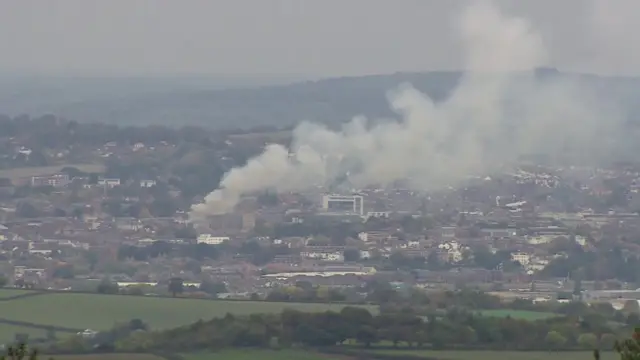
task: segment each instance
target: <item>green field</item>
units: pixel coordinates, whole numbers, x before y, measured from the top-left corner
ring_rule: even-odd
[[[309,351],[289,349],[281,350],[236,349],[234,350],[225,350],[217,352],[193,353],[179,354],[185,360],[217,360],[221,359],[226,360],[321,360],[344,359],[343,357],[321,354]],[[91,354],[89,355],[57,355],[51,356],[56,360],[165,360],[162,357],[149,354]]]
[[[87,355],[54,355],[50,356],[55,360],[164,360],[164,358],[157,356],[149,354],[91,354]],[[43,359],[48,359],[49,356],[43,356]]]
[[[8,343],[14,341],[16,333],[28,334],[30,339],[45,338],[46,336],[46,332],[45,330],[29,327],[24,326],[12,325],[0,323],[0,344],[4,343]]]
[[[219,359],[230,360],[328,360],[341,358],[339,356],[325,355],[310,351],[290,349],[282,350],[257,350],[247,349],[245,350],[238,349],[234,350],[226,350],[217,352],[190,354],[182,354],[181,356],[186,360],[215,360]]]
[[[411,356],[443,360],[593,360],[593,355],[591,351],[553,352],[534,351],[530,352],[522,351],[457,351],[445,350],[441,351],[433,350],[371,350],[371,354]],[[603,352],[601,355],[601,360],[619,360],[619,355],[613,352]]]
[[[169,328],[189,324],[201,319],[205,320],[231,313],[241,315],[255,313],[272,313],[279,312],[286,308],[311,312],[331,310],[339,310],[345,306],[334,304],[285,303],[239,301],[214,301],[210,300],[108,295],[69,293],[50,293],[37,296],[29,297],[3,302],[0,308],[0,318],[9,320],[29,322],[44,325],[61,326],[70,328],[99,330],[111,328],[115,323],[128,321],[135,318],[141,319],[154,328]]]
[[[35,292],[31,290],[16,289],[8,288],[0,288],[0,299],[10,298],[15,296],[33,293]]]
[[[504,317],[510,316],[515,319],[534,320],[538,320],[558,316],[558,315],[553,313],[547,312],[541,312],[521,310],[497,309],[495,310],[484,310],[480,312],[483,316]]]

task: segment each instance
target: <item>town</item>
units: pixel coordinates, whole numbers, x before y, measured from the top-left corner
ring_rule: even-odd
[[[269,299],[296,300],[288,288],[301,284],[331,289],[327,294],[335,300],[366,301],[363,285],[374,280],[392,284],[397,289],[415,288],[451,290],[469,288],[483,290],[506,300],[526,299],[538,302],[557,300],[607,301],[621,309],[627,300],[640,299],[640,238],[636,237],[640,226],[640,165],[617,162],[608,167],[549,166],[527,159],[504,172],[471,177],[462,185],[423,194],[404,188],[402,184],[388,188],[342,189],[319,189],[302,193],[261,192],[244,197],[233,213],[209,217],[207,226],[195,226],[188,221],[189,208],[215,187],[223,173],[260,151],[266,143],[288,141],[287,131],[264,130],[224,133],[189,127],[176,130],[157,126],[146,128],[121,128],[71,122],[51,116],[31,119],[0,117],[2,160],[0,199],[0,265],[6,287],[166,296],[179,292],[181,296],[227,299]]]

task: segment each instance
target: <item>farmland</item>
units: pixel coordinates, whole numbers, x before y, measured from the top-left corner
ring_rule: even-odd
[[[200,319],[207,319],[223,316],[228,313],[241,315],[255,313],[275,313],[288,308],[303,311],[312,311],[339,310],[344,306],[335,304],[287,303],[210,300],[150,297],[145,297],[75,293],[50,293],[46,292],[39,295],[4,301],[0,309],[0,319],[25,322],[42,325],[81,329],[89,328],[98,330],[111,328],[115,323],[127,321],[137,318],[147,322],[152,328],[170,328],[192,323]],[[1,296],[5,296],[13,290],[6,290]]]
[[[553,313],[522,310],[497,309],[495,310],[484,310],[480,313],[485,316],[498,317],[505,317],[509,316],[515,319],[520,319],[532,321],[537,320],[553,317],[558,315]]]
[[[174,358],[180,358],[184,360],[211,360],[216,359],[239,360],[252,360],[256,359],[265,360],[280,360],[284,359],[291,360],[321,360],[344,359],[344,357],[332,356],[309,351],[297,350],[292,349],[284,350],[248,349],[236,349],[213,352],[192,353],[180,354]],[[149,354],[89,354],[85,355],[58,355],[52,356],[57,360],[164,360],[165,358],[160,356]]]
[[[7,299],[28,294],[34,294],[35,292],[31,290],[11,289],[4,288],[0,288],[0,301],[4,299]]]
[[[46,331],[42,329],[33,328],[33,327],[14,325],[6,324],[0,324],[0,343],[6,343],[14,340],[16,334],[23,334],[28,335],[29,338],[44,338],[46,335]]]
[[[150,354],[123,354],[94,354],[72,355],[56,355],[52,356],[53,359],[58,360],[165,360],[162,357]]]
[[[325,355],[310,351],[290,349],[284,350],[275,350],[236,349],[217,352],[207,353],[182,354],[183,360],[211,360],[215,359],[236,360],[253,360],[257,359],[264,360],[325,360],[338,359],[338,356]]]
[[[423,358],[427,359],[450,360],[510,360],[514,359],[523,360],[593,360],[593,355],[591,351],[548,352],[540,351],[484,351],[444,350],[440,351],[434,350],[373,350],[368,353],[375,355],[394,355],[406,357],[411,356],[417,359]],[[613,352],[603,352],[601,355],[601,360],[618,360],[620,356]]]

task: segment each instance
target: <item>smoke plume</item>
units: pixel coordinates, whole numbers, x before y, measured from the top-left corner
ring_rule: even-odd
[[[591,161],[604,154],[608,146],[607,139],[614,137],[620,117],[576,82],[559,77],[537,78],[532,69],[546,65],[547,55],[541,37],[525,19],[505,16],[492,2],[475,2],[461,14],[456,23],[465,50],[466,72],[459,84],[447,100],[437,103],[407,83],[388,93],[389,106],[398,114],[398,120],[368,124],[367,119],[358,117],[335,132],[320,124],[302,123],[294,131],[291,149],[276,144],[268,146],[262,154],[250,160],[245,166],[233,169],[224,176],[218,189],[207,195],[205,201],[192,207],[191,220],[197,221],[207,216],[231,211],[242,195],[268,189],[279,191],[301,191],[314,186],[332,184],[348,175],[349,183],[356,187],[387,184],[404,179],[416,190],[431,190],[458,183],[471,175],[485,173],[513,163],[523,154],[544,154],[557,161]]]

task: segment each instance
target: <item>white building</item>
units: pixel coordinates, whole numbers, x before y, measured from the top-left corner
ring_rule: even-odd
[[[202,243],[212,245],[217,245],[221,244],[226,241],[230,241],[230,237],[218,236],[214,236],[211,234],[202,234],[198,236],[197,241],[198,244]]]
[[[56,175],[42,176],[35,176],[31,177],[31,185],[35,187],[39,186],[43,186],[62,187],[66,186],[70,181],[68,174],[54,174]]]
[[[300,256],[307,259],[320,260],[329,261],[342,262],[344,261],[344,257],[343,253],[338,251],[334,252],[312,251],[306,252],[301,252]]]
[[[152,187],[156,185],[156,180],[141,180],[140,183],[140,187],[147,188],[148,188]]]
[[[512,253],[511,256],[511,260],[514,261],[518,262],[524,266],[528,265],[529,264],[531,260],[531,256],[529,254],[523,253]]]
[[[103,178],[98,180],[98,185],[100,186],[104,186],[112,188],[113,187],[120,186],[121,184],[121,180],[118,178],[113,178],[107,179]]]
[[[532,245],[536,245],[547,244],[553,241],[557,236],[551,235],[539,235],[537,236],[527,236],[527,238],[526,239],[528,243]]]
[[[449,242],[445,242],[437,246],[439,250],[447,253],[447,257],[449,262],[454,263],[460,262],[463,258],[462,251],[466,249],[457,242],[455,241],[451,241]]]
[[[372,218],[370,217],[379,218],[389,218],[391,214],[391,212],[389,211],[375,211],[373,212],[367,212],[366,214],[366,218]]]
[[[347,196],[339,195],[324,195],[323,198],[322,208],[326,211],[331,212],[341,212],[361,215],[364,215],[363,197],[359,195],[351,195]]]

